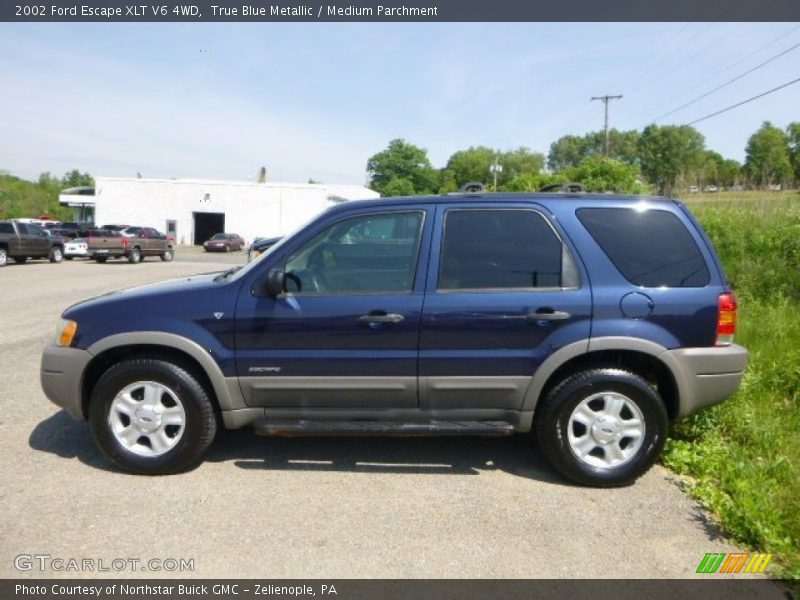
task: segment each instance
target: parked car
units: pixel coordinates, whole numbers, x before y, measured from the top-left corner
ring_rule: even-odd
[[[247,261],[248,263],[262,254],[282,239],[281,237],[275,237],[273,238],[256,238],[250,246],[247,253]]]
[[[203,244],[204,250],[208,252],[229,252],[233,250],[242,250],[245,245],[244,241],[241,237],[234,233],[218,233],[213,236]]]
[[[55,342],[43,351],[40,379],[46,396],[78,419],[87,419],[100,450],[123,470],[158,475],[183,471],[198,463],[215,436],[218,423],[233,429],[251,425],[262,435],[370,434],[503,436],[533,432],[543,455],[558,472],[582,485],[607,486],[630,484],[653,464],[664,446],[669,422],[725,400],[739,387],[748,352],[734,342],[738,304],[710,242],[682,202],[664,199],[580,193],[488,194],[478,191],[456,195],[368,200],[333,207],[249,265],[111,294],[71,306],[62,315]]]
[[[90,222],[62,222],[59,227],[60,229],[71,230],[80,230],[93,229],[95,228],[94,223]]]
[[[164,261],[171,261],[174,257],[174,245],[164,234],[152,228],[146,227],[139,227],[136,236],[127,236],[119,231],[96,229],[82,232],[88,243],[88,255],[97,262],[104,263],[110,258],[127,258],[130,263],[137,263],[149,256],[158,256]]]
[[[699,193],[700,190],[698,186],[694,185],[693,185],[688,188],[689,193]]]
[[[100,229],[114,231],[120,231],[125,230],[129,227],[128,225],[118,224],[108,224],[100,227]]]
[[[139,235],[144,229],[144,227],[138,226],[127,226],[119,231],[125,237],[135,237]]]
[[[704,188],[704,192],[710,193],[714,193],[719,191],[718,187],[714,185],[706,185]]]
[[[68,260],[78,257],[88,257],[89,255],[88,242],[86,238],[76,237],[75,239],[69,240],[64,244],[64,257]]]
[[[0,266],[5,266],[10,258],[20,264],[24,263],[29,259],[49,258],[50,262],[57,263],[61,262],[63,258],[63,240],[59,237],[51,237],[46,230],[37,224],[11,220],[9,221],[0,221]]]

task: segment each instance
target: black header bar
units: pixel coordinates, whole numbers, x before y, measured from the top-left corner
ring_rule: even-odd
[[[188,0],[176,2],[172,0],[4,0],[0,5],[0,21],[11,22],[342,22],[675,22],[763,22],[800,21],[800,0],[478,0],[286,0]]]

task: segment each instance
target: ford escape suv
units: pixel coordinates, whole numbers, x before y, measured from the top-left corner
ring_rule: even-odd
[[[101,452],[126,471],[144,474],[176,473],[197,465],[219,428],[252,426],[263,435],[462,435],[497,436],[533,432],[545,457],[562,475],[581,484],[603,486],[627,485],[649,468],[663,448],[669,422],[728,398],[739,386],[747,362],[747,350],[733,343],[738,306],[710,242],[684,205],[671,199],[564,193],[511,195],[476,192],[436,197],[397,198],[352,202],[332,208],[245,267],[121,291],[76,304],[63,313],[54,343],[44,349],[40,379],[46,396],[77,418],[87,420]]]

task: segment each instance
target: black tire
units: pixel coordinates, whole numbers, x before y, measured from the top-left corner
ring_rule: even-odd
[[[132,264],[136,264],[140,262],[142,257],[140,247],[134,246],[131,250],[130,254],[128,258],[128,262]]]
[[[52,246],[48,256],[48,260],[52,263],[60,263],[64,259],[63,250],[60,246]]]
[[[108,258],[107,256],[96,256],[95,259],[97,263],[103,264],[107,262]]]
[[[18,264],[24,264],[27,260],[28,257],[27,257],[21,256],[23,257],[14,257],[14,262]]]
[[[231,251],[231,247],[230,245],[226,245],[224,250],[226,253]]]
[[[534,426],[537,441],[548,462],[562,475],[579,484],[596,487],[612,487],[629,485],[649,469],[659,456],[664,446],[668,428],[668,416],[663,402],[656,390],[637,374],[616,368],[596,368],[575,374],[555,386],[537,409]],[[593,458],[587,455],[580,459],[569,442],[570,420],[574,410],[583,402],[598,393],[613,393],[630,401],[643,417],[644,429],[639,448],[617,466],[600,466],[590,463],[604,461],[607,457],[600,441],[590,454],[598,450],[604,456]],[[590,435],[608,435],[609,429],[598,431],[596,427],[604,422],[595,420],[591,429],[573,421],[573,436]],[[630,438],[624,437],[617,441],[617,447],[633,443],[630,452],[636,445]],[[622,409],[634,417],[629,408]],[[606,402],[599,398],[595,402]],[[595,442],[591,438],[589,446]]]
[[[8,261],[8,254],[6,249],[4,248],[0,248],[0,267],[6,266]]]
[[[174,256],[174,252],[171,248],[167,248],[160,256],[161,260],[165,262],[170,262],[173,260]]]
[[[191,469],[198,464],[215,437],[217,426],[216,415],[207,391],[193,374],[179,366],[165,360],[149,359],[134,359],[117,363],[104,373],[93,390],[90,402],[89,421],[94,438],[102,453],[124,471],[145,475],[162,475],[178,473]],[[115,397],[124,387],[139,382],[156,382],[170,388],[180,401],[185,413],[184,431],[174,447],[159,456],[142,456],[123,446],[113,433],[110,421],[111,406]]]

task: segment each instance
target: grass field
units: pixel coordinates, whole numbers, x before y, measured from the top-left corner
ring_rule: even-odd
[[[734,192],[683,197],[711,237],[739,299],[739,324],[736,341],[750,350],[750,365],[740,391],[729,401],[675,425],[663,459],[667,466],[685,477],[689,492],[716,515],[728,535],[752,548],[773,553],[778,561],[772,569],[778,576],[800,579],[800,192]]]

